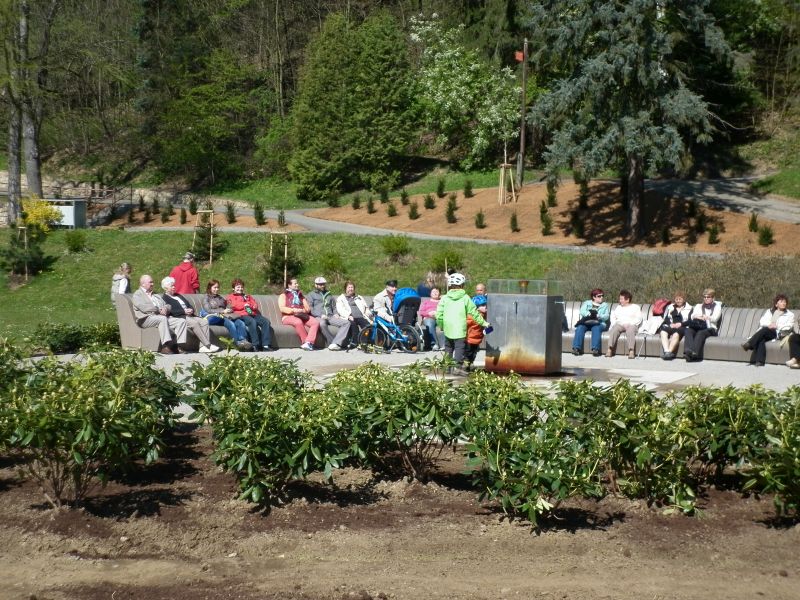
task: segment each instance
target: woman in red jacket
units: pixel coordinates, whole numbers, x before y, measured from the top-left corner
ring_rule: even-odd
[[[226,297],[227,305],[233,309],[234,314],[239,315],[247,328],[249,341],[253,346],[255,351],[273,351],[270,346],[271,338],[271,325],[269,320],[261,314],[259,304],[254,297],[245,293],[243,280],[237,278],[232,281],[233,292]]]

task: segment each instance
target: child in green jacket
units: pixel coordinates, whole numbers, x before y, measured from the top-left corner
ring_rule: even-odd
[[[481,327],[489,326],[463,288],[466,279],[463,274],[454,273],[448,276],[448,292],[440,301],[437,307],[436,316],[437,324],[444,333],[445,339],[445,352],[459,365],[453,372],[459,375],[466,375],[466,371],[461,368],[465,355],[467,328],[467,315],[471,316],[474,321]]]

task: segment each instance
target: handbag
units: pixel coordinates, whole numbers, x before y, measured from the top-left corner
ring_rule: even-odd
[[[600,321],[598,319],[588,316],[580,319],[575,325],[583,325],[590,328],[595,326],[600,325]]]
[[[688,322],[687,326],[695,331],[699,331],[707,329],[708,327],[707,321],[702,319],[692,319]]]

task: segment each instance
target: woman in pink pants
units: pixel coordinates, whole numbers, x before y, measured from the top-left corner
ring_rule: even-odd
[[[283,294],[279,295],[279,308],[282,315],[282,323],[294,327],[301,342],[301,349],[309,351],[313,350],[319,327],[319,321],[310,314],[310,307],[305,297],[299,288],[299,283],[296,278],[292,278]]]

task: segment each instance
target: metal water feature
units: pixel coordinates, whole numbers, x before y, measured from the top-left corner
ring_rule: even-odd
[[[510,279],[491,279],[487,282],[488,318],[493,327],[493,332],[486,336],[486,347],[485,370],[496,373],[516,373],[530,375],[558,374],[561,370],[561,339],[564,304],[560,282],[552,280]]]

